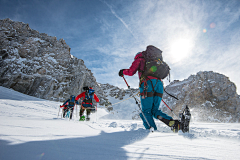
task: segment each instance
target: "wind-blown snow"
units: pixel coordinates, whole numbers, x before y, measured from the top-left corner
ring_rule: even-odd
[[[240,124],[234,123],[202,123],[192,122],[190,125],[190,133],[172,133],[169,128],[162,123],[156,120],[158,131],[151,133],[144,129],[141,121],[131,120],[121,120],[121,115],[118,115],[118,120],[109,119],[107,111],[99,106],[97,113],[91,114],[91,122],[79,122],[75,111],[73,120],[63,119],[58,114],[60,102],[48,101],[25,95],[0,86],[0,160],[24,159],[28,160],[37,159],[62,160],[71,159],[76,160],[85,159],[102,160],[125,159],[219,159],[239,159],[240,155]],[[133,103],[128,106],[134,107]],[[121,107],[122,103],[117,107]]]

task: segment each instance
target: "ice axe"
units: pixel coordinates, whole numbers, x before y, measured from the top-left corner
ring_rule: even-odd
[[[138,106],[143,116],[146,121],[148,126],[149,126],[150,130],[149,128],[150,132],[154,132],[154,128],[150,126],[150,125],[143,112],[142,111],[141,107],[133,93],[125,78],[126,77],[122,76],[125,82],[128,87],[128,89],[130,89],[132,95],[136,102],[136,103]]]

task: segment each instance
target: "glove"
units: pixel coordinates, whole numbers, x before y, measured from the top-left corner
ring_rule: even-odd
[[[119,72],[119,76],[122,77],[123,77],[123,70],[125,69],[121,69]]]

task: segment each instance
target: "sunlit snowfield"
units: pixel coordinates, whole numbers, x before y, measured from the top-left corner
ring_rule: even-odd
[[[120,159],[210,159],[239,159],[240,155],[240,124],[232,123],[206,123],[190,122],[190,133],[172,133],[170,129],[160,122],[156,121],[158,128],[154,133],[150,133],[144,129],[141,121],[131,120],[115,120],[106,118],[108,113],[99,106],[97,113],[91,115],[91,121],[87,122],[79,122],[77,117],[78,113],[74,112],[73,120],[62,119],[59,113],[59,106],[61,103],[43,100],[21,94],[12,90],[0,87],[0,160],[24,159],[28,160],[37,159],[64,159],[62,160],[71,159],[101,159],[105,160]]]

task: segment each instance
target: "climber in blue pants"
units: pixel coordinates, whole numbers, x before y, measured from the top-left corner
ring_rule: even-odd
[[[138,74],[140,82],[140,89],[141,99],[142,111],[144,114],[144,116],[140,113],[140,116],[143,121],[143,125],[144,125],[146,129],[150,129],[150,128],[148,124],[149,122],[150,126],[157,130],[157,128],[153,118],[159,119],[161,121],[170,127],[175,132],[179,131],[180,123],[178,120],[174,120],[169,116],[161,111],[159,108],[162,99],[163,91],[163,84],[161,80],[155,77],[149,76],[148,76],[143,80],[141,79],[143,71],[144,71],[145,67],[145,60],[143,57],[143,52],[138,52],[140,53],[137,53],[132,64],[129,69],[121,69],[119,72],[119,76],[123,78],[123,75],[133,76],[138,70]],[[146,118],[148,122],[148,123],[146,121],[144,117],[145,115]]]
[[[140,87],[141,99],[142,110],[150,125],[151,126],[156,130],[157,130],[156,124],[155,123],[153,117],[157,119],[161,119],[172,120],[172,117],[171,117],[164,113],[160,110],[159,109],[160,104],[162,99],[163,89],[163,85],[160,79],[149,79],[147,82],[147,97],[144,98],[144,83],[142,83]],[[142,114],[140,114],[140,116],[142,119],[144,123],[143,123],[146,129],[149,129],[149,127]]]

